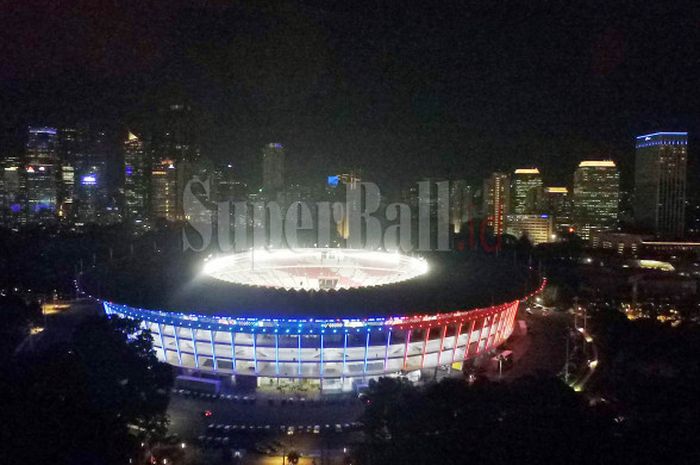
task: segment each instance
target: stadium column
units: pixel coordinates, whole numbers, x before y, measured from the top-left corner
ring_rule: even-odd
[[[173,325],[173,332],[175,340],[176,349],[178,361],[178,365],[182,366],[182,358],[180,345],[178,332],[180,328],[175,325]]]
[[[343,375],[347,374],[346,373],[347,365],[347,347],[348,337],[347,330],[344,335],[343,350]]]
[[[278,334],[275,334],[275,372],[278,377],[280,373],[279,370],[279,338]]]
[[[498,321],[495,333],[494,334],[493,342],[492,346],[497,346],[500,342],[500,338],[502,330],[504,326],[504,322],[509,311],[509,307],[504,307],[498,314]]]
[[[301,341],[302,337],[300,331],[298,335],[297,334],[298,340],[298,376],[301,377],[302,375],[302,354]]]
[[[478,355],[481,351],[481,343],[483,335],[483,332],[486,326],[487,321],[489,317],[488,316],[484,316],[482,322],[481,328],[479,331],[479,335],[477,339],[476,352]]]
[[[406,339],[404,355],[403,362],[403,370],[406,370],[407,366],[407,359],[408,357],[410,340],[411,340],[412,329],[408,329],[407,333],[406,334]]]
[[[510,317],[513,311],[513,308],[517,308],[518,303],[517,301],[510,305],[503,315],[503,324],[500,330],[498,337],[500,341],[505,339],[508,332],[508,328],[510,320]]]
[[[235,340],[235,335],[233,331],[231,331],[230,334],[230,340],[232,359],[232,368],[234,373],[236,373],[236,360],[235,343],[234,338]]]
[[[162,323],[158,323],[157,328],[158,326],[158,333],[161,344],[162,351],[163,355],[163,359],[166,363],[167,361],[167,351],[163,335],[163,325]]]
[[[218,371],[218,364],[216,354],[215,345],[214,338],[215,340],[214,331],[210,329],[210,337],[212,356],[213,367],[214,371]]]
[[[441,335],[440,342],[440,346],[437,359],[437,366],[440,366],[442,355],[442,354],[444,347],[444,343],[447,330],[447,325],[443,325]]]
[[[489,324],[489,330],[485,340],[484,349],[486,351],[493,347],[494,343],[492,337],[495,336],[496,326],[497,328],[498,323],[496,322],[498,317],[499,317],[501,313],[491,314],[490,326]]]
[[[420,366],[422,370],[424,368],[426,352],[427,346],[429,339],[430,332],[432,328],[428,327],[425,333],[421,355],[421,364]]]
[[[364,354],[363,375],[364,376],[366,382],[367,369],[368,359],[368,354],[370,338],[370,331],[371,330],[367,329],[366,336],[366,340]]]
[[[459,338],[462,327],[462,322],[460,321],[457,326],[456,331],[454,338],[454,342],[452,358],[451,363],[454,363],[455,361]]]
[[[512,316],[511,314],[510,322],[510,326],[511,332],[513,331],[514,323],[517,316],[519,306],[519,302],[516,302],[513,307]]]
[[[465,344],[465,348],[463,358],[463,360],[467,360],[471,343],[471,338],[474,331],[477,319],[475,318],[471,320],[471,323],[470,328]],[[477,341],[477,346],[478,344],[478,339]]]
[[[388,369],[388,358],[390,347],[391,341],[392,331],[391,327],[389,327],[387,333],[387,341],[385,349],[384,366],[385,373]]]
[[[499,336],[505,317],[508,312],[508,307],[504,306],[504,308],[498,312],[497,317],[498,315],[496,328],[494,332],[492,343],[492,348],[499,344]]]
[[[324,334],[320,332],[320,338],[319,336],[320,342],[320,378],[321,390],[323,389],[323,385],[324,365],[324,352],[323,348],[324,344]]]
[[[250,334],[252,335],[253,358],[254,368],[254,372],[257,377],[258,374],[257,353],[257,348],[256,344],[257,344],[256,338],[256,334],[254,331]]]
[[[195,368],[199,368],[198,352],[197,347],[197,341],[195,336],[195,332],[194,328],[190,328],[191,335],[192,341],[194,358]]]

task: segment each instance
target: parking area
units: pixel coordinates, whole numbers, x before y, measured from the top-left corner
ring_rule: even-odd
[[[169,432],[189,441],[199,440],[200,436],[224,437],[245,437],[259,435],[319,435],[360,430],[358,423],[363,412],[363,403],[354,396],[341,396],[329,398],[311,399],[295,396],[275,398],[258,396],[253,394],[209,394],[183,390],[173,390],[168,411],[171,421]]]

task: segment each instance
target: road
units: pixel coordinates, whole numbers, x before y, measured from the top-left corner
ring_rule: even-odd
[[[513,351],[514,364],[512,368],[503,372],[501,377],[505,381],[512,380],[529,375],[541,374],[555,376],[561,372],[566,360],[565,337],[567,330],[571,323],[571,316],[563,312],[549,312],[545,314],[535,309],[531,315],[521,309],[518,315],[518,319],[523,319],[527,325],[527,336],[513,334],[512,339],[506,343],[505,347]],[[494,380],[498,379],[498,371],[492,370],[487,376]]]
[[[171,398],[168,413],[171,421],[170,432],[186,439],[191,440],[207,433],[206,429],[209,424],[249,425],[270,425],[271,430],[279,431],[279,425],[305,426],[310,425],[332,425],[350,423],[356,421],[362,415],[363,409],[362,403],[350,397],[343,405],[325,405],[317,403],[306,405],[282,406],[277,402],[271,406],[264,400],[259,400],[255,405],[245,405],[227,400],[205,400],[188,398],[174,394]],[[204,417],[203,413],[206,409],[212,412],[210,417]]]

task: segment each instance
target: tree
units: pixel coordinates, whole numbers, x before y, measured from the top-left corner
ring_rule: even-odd
[[[4,446],[0,449],[0,463],[106,464],[127,463],[136,456],[141,441],[159,437],[167,425],[165,413],[172,379],[169,367],[157,361],[152,351],[149,333],[139,330],[137,322],[105,317],[91,317],[78,326],[70,343],[51,347],[44,352],[15,358],[9,365],[0,381],[0,408],[3,413],[3,420],[0,425]]]
[[[300,454],[295,450],[291,450],[287,455],[287,462],[292,465],[296,465],[299,462],[300,458]]]

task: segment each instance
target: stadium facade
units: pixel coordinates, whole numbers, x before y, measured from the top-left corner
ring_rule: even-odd
[[[242,377],[254,378],[258,387],[292,383],[304,383],[317,386],[324,391],[349,391],[379,376],[418,375],[421,371],[442,366],[458,366],[497,347],[511,335],[520,301],[541,290],[541,286],[518,297],[493,305],[442,310],[438,301],[432,311],[416,312],[414,308],[378,309],[376,313],[364,311],[353,317],[352,308],[358,301],[346,298],[348,293],[366,293],[368,302],[372,302],[371,293],[401,291],[431,271],[422,259],[384,252],[355,251],[344,249],[307,249],[300,251],[266,251],[237,254],[211,260],[204,266],[203,273],[207,279],[242,289],[288,293],[290,299],[302,298],[304,305],[313,306],[315,300],[326,302],[322,318],[313,310],[275,313],[275,308],[250,316],[243,310],[199,313],[141,308],[108,300],[102,301],[106,313],[139,320],[153,333],[154,346],[160,359],[187,372],[195,371],[231,379],[235,383]],[[328,301],[336,302],[337,314],[328,314]]]

